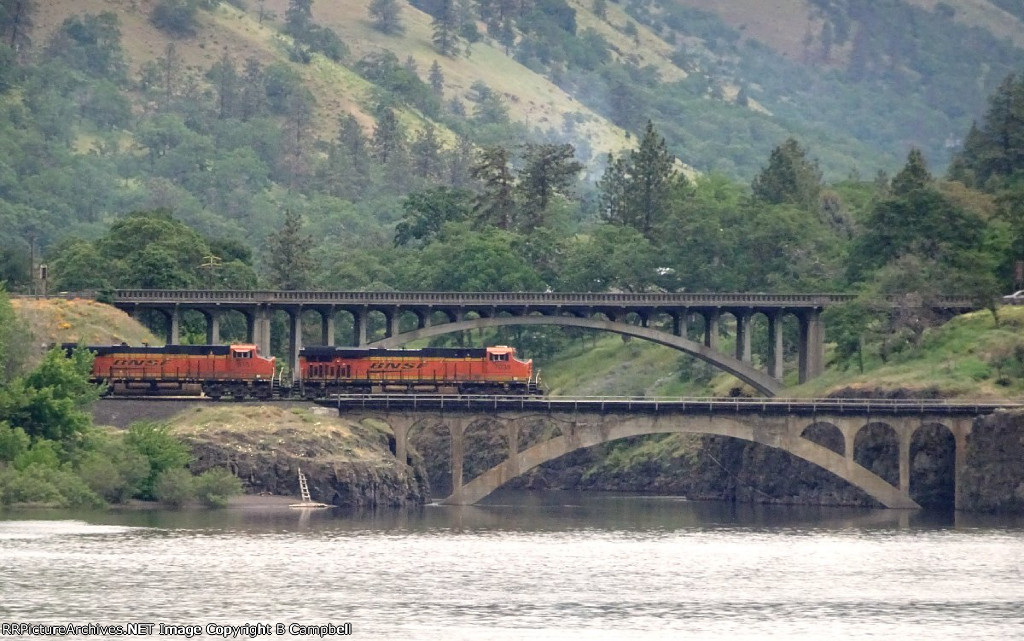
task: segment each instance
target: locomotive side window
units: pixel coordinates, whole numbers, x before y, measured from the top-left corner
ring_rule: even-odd
[[[497,362],[504,361],[508,361],[509,357],[508,353],[492,353],[489,360]]]

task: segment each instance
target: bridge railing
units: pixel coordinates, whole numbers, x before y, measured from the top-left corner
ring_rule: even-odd
[[[597,396],[591,397],[459,395],[421,395],[377,394],[373,395],[337,395],[322,399],[318,403],[340,408],[387,409],[465,409],[481,411],[489,409],[546,409],[596,411],[682,411],[724,413],[798,413],[802,414],[831,413],[869,415],[874,413],[882,415],[905,414],[972,415],[985,414],[1002,409],[1024,409],[1024,402],[970,401],[953,401],[930,399],[854,399],[832,398],[808,399],[772,399],[737,397],[621,397]]]
[[[822,307],[851,301],[857,297],[852,294],[823,293],[789,294],[759,293],[668,293],[528,292],[374,292],[340,291],[212,290],[175,290],[121,289],[115,291],[114,303],[144,303],[209,302],[251,304],[326,304],[349,305],[439,305],[462,306],[485,305],[586,306],[717,306],[818,307]],[[967,296],[939,296],[931,304],[951,308],[975,308],[979,306],[977,300]],[[902,297],[886,297],[893,304],[906,304]]]

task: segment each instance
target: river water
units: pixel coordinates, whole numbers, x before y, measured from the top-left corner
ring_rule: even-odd
[[[150,638],[186,638],[160,633],[160,626],[201,626],[200,638],[218,638],[207,624],[268,624],[271,632],[255,638],[321,638],[316,631],[292,626],[351,623],[351,638],[328,632],[323,638],[476,640],[547,639],[1024,639],[1024,521],[892,511],[733,505],[636,496],[505,492],[476,507],[427,506],[420,509],[358,514],[336,511],[301,512],[283,507],[204,511],[0,512],[0,633],[4,623],[113,626],[134,623],[155,623]],[[89,638],[120,638],[93,627]],[[0,638],[26,638],[7,630]],[[189,633],[186,628],[164,628],[165,632]],[[253,628],[233,638],[252,638]]]

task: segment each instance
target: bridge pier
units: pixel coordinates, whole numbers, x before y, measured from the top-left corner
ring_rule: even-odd
[[[369,308],[365,306],[361,308],[352,310],[356,347],[364,347],[368,344],[367,337],[367,331]]]
[[[180,308],[176,305],[167,312],[167,313],[170,320],[167,338],[167,344],[172,345],[180,345]]]
[[[777,380],[781,381],[783,377],[783,360],[784,356],[783,341],[783,312],[781,310],[770,313],[768,317],[769,351],[768,352],[768,375]]]
[[[199,309],[203,316],[206,322],[206,343],[212,345],[220,344],[219,319],[219,314],[217,310],[209,309]]]
[[[824,324],[819,310],[806,310],[797,316],[800,328],[799,352],[799,382],[803,383],[820,376],[824,369]]]
[[[288,310],[289,318],[289,330],[290,334],[289,347],[289,366],[293,382],[297,381],[299,369],[299,355],[302,348],[302,316],[303,308],[300,306]]]
[[[706,312],[703,316],[705,321],[704,346],[716,352],[718,348],[718,330],[720,315],[719,310],[713,310]]]
[[[317,309],[320,315],[321,325],[321,344],[327,346],[331,346],[335,345],[336,322],[336,311],[333,306],[330,307]]]
[[[257,305],[253,311],[252,316],[246,319],[252,324],[248,331],[251,336],[251,342],[257,345],[260,353],[266,355],[270,355],[271,333],[271,315],[272,313],[270,305]]]
[[[452,485],[452,493],[445,502],[450,502],[456,504],[466,504],[462,502],[464,482],[463,484],[464,446],[464,438],[468,420],[460,416],[447,416],[446,420],[450,435],[450,446]]]
[[[962,510],[963,502],[963,475],[967,461],[967,454],[968,438],[973,428],[973,419],[960,418],[955,420],[952,427],[955,445],[954,470],[954,510]]]
[[[751,318],[752,314],[748,311],[734,313],[736,324],[736,336],[735,357],[739,360],[745,363],[752,363],[752,353],[750,329]]]
[[[910,487],[911,465],[910,454],[912,437],[914,429],[904,423],[897,426],[893,426],[896,431],[898,439],[898,457],[899,479],[899,487],[900,491],[910,497]]]

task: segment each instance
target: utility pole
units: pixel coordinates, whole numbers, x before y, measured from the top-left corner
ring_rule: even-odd
[[[221,265],[222,259],[212,254],[203,257],[203,263],[199,266],[207,270],[207,288],[212,290],[216,274],[215,273],[216,268]]]

